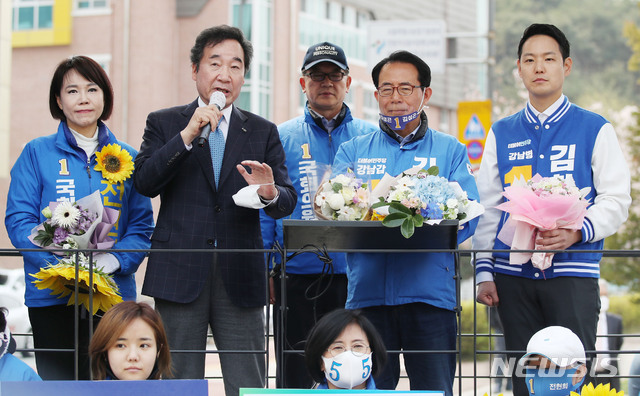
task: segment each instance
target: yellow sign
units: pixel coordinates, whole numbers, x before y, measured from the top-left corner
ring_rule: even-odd
[[[492,103],[489,99],[485,101],[461,102],[458,103],[458,138],[467,148],[469,159],[472,166],[475,169],[479,168],[484,148],[486,138],[491,125],[491,109]]]

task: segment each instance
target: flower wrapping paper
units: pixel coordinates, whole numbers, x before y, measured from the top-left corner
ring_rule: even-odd
[[[80,235],[69,234],[69,237],[76,241],[79,249],[107,249],[112,247],[115,241],[107,236],[118,219],[119,213],[116,209],[106,208],[102,203],[102,197],[97,189],[95,192],[76,201],[78,205],[87,210],[98,215],[84,234]],[[62,248],[60,245],[52,244],[48,246],[43,246],[33,239],[38,235],[38,231],[44,228],[42,223],[32,229],[31,233],[28,238],[33,243],[46,249],[58,249]],[[52,213],[60,202],[51,202],[49,206]]]
[[[510,214],[497,238],[511,247],[510,264],[523,264],[531,260],[534,267],[544,270],[551,266],[554,254],[542,252],[515,252],[515,250],[537,250],[539,247],[535,242],[539,230],[552,230],[562,228],[576,230],[581,230],[589,202],[584,198],[590,189],[584,189],[566,195],[555,190],[544,194],[536,193],[524,179],[516,178],[511,186],[506,187],[503,196],[509,200],[495,207]],[[554,178],[544,178],[537,173],[531,180],[532,184],[538,184]]]

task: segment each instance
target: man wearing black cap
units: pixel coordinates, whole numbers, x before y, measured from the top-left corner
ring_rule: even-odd
[[[314,220],[313,197],[323,177],[323,171],[330,167],[340,144],[356,136],[375,131],[374,125],[352,117],[350,109],[343,101],[350,87],[351,79],[346,57],[342,48],[332,43],[325,42],[310,46],[303,61],[300,85],[307,98],[304,114],[277,126],[286,155],[286,163],[290,177],[298,194],[298,203],[290,219]],[[276,346],[277,350],[303,350],[307,334],[321,316],[337,308],[344,308],[347,288],[345,253],[330,253],[330,261],[309,251],[287,260],[286,267],[287,272],[286,291],[287,308],[284,320],[285,344]],[[302,354],[285,353],[283,362],[278,361],[277,388],[310,388],[314,383],[306,370]],[[265,249],[271,249],[277,241],[282,245],[282,223],[262,214],[261,223]],[[276,307],[280,307],[280,273],[272,279],[271,297]],[[280,313],[277,308],[275,318],[276,342],[280,333]],[[279,256],[274,262],[280,262]]]

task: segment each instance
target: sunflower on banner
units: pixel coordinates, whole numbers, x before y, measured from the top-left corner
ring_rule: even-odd
[[[74,202],[52,202],[42,212],[46,219],[43,223],[33,229],[29,237],[33,243],[46,249],[54,250],[56,254],[63,256],[54,264],[50,263],[35,274],[29,274],[35,278],[33,282],[41,290],[52,289],[51,295],[57,295],[61,298],[69,297],[67,305],[73,305],[75,301],[75,289],[76,265],[78,269],[78,302],[93,314],[99,310],[106,311],[112,306],[122,301],[117,285],[110,274],[105,273],[96,267],[96,262],[81,251],[88,249],[110,249],[116,242],[107,236],[118,219],[119,211],[103,206],[101,192],[97,191]],[[96,154],[97,164],[94,169],[102,172],[102,177],[112,184],[122,183],[131,176],[134,167],[131,155],[117,144],[109,144]],[[90,309],[90,297],[91,284],[93,284],[93,310]],[[93,276],[91,281],[90,272],[91,267]]]
[[[616,389],[611,387],[609,383],[605,384],[598,384],[595,388],[592,382],[588,384],[583,386],[580,393],[575,392],[571,391],[570,396],[624,396],[624,391],[616,391]]]

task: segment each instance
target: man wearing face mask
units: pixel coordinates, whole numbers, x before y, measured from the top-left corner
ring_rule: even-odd
[[[426,351],[423,353],[406,353],[404,359],[412,390],[439,390],[450,396],[455,372],[456,304],[454,255],[447,253],[347,253],[348,295],[346,309],[361,309],[378,330],[388,350]],[[421,111],[432,96],[430,68],[421,58],[407,51],[396,51],[378,63],[371,71],[380,111],[380,127],[375,133],[355,138],[341,145],[334,162],[334,174],[343,173],[354,164],[356,176],[371,179],[373,185],[387,173],[395,176],[408,169],[418,166],[427,169],[432,166],[439,167],[439,175],[459,184],[467,193],[470,200],[478,200],[478,194],[465,146],[451,136],[429,128],[426,114]],[[389,354],[389,364],[375,379],[378,389],[395,389],[399,379],[399,355]],[[458,232],[458,241],[462,242],[473,234],[477,220],[471,220],[463,225]],[[433,350],[452,351],[447,353],[428,353]]]
[[[313,198],[318,183],[322,181],[323,173],[332,163],[340,144],[357,136],[373,132],[376,128],[373,124],[354,118],[344,100],[351,83],[346,56],[341,47],[328,42],[311,45],[306,53],[301,70],[300,85],[307,98],[304,114],[277,126],[286,156],[286,166],[299,198],[293,213],[287,218],[299,220],[314,220]],[[331,261],[322,259],[312,252],[306,252],[288,259],[286,265],[286,294],[287,307],[283,329],[281,325],[281,314],[279,310],[281,299],[280,273],[271,278],[271,296],[276,307],[274,322],[276,337],[276,350],[281,351],[283,347],[279,342],[279,333],[285,331],[284,350],[304,350],[304,340],[315,323],[325,314],[337,308],[344,308],[347,292],[346,258],[344,253],[330,253]],[[276,353],[278,374],[276,382],[278,388],[309,388],[314,382],[304,366],[304,358],[301,354],[285,353],[283,361],[279,359],[281,353]],[[271,249],[278,243],[283,246],[282,221],[273,219],[261,211],[261,226],[265,249]]]
[[[579,389],[583,383],[587,372],[585,351],[582,343],[577,335],[567,328],[560,326],[549,326],[539,331],[532,336],[527,345],[527,352],[520,360],[518,369],[524,366],[524,375],[530,396],[569,396],[571,392],[579,393]]]

